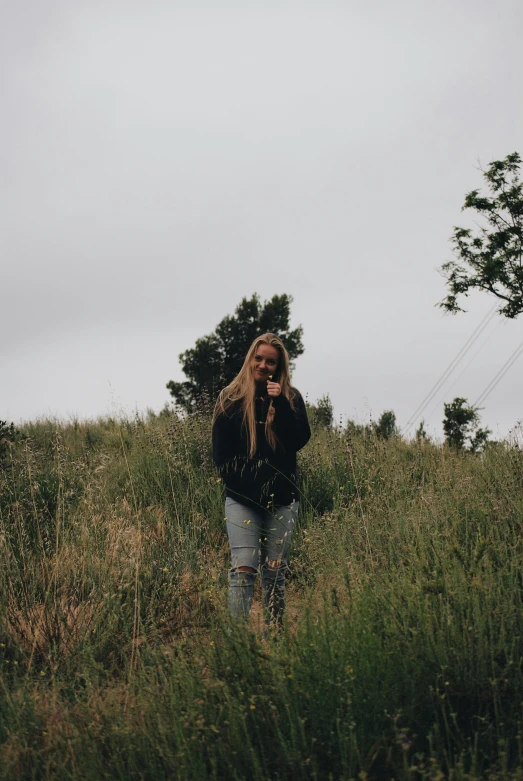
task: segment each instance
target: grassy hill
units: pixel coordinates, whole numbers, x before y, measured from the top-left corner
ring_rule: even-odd
[[[523,456],[516,443],[490,445],[483,455],[457,454],[445,447],[316,429],[301,457],[301,508],[292,548],[286,631],[280,641],[263,641],[256,609],[249,631],[228,628],[225,612],[228,559],[221,485],[211,464],[209,417],[203,413],[184,420],[169,416],[65,424],[47,421],[26,425],[19,440],[5,448],[0,471],[0,779],[382,779],[523,779]]]

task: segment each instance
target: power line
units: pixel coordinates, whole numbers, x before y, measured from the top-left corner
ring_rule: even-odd
[[[424,410],[432,400],[469,350],[474,344],[495,315],[497,307],[495,303],[491,310],[487,313],[444,372],[420,404],[403,429],[404,433],[411,427],[416,419]]]
[[[491,338],[496,330],[503,321],[499,319],[494,328],[490,332],[479,348],[468,362],[463,370],[449,387],[445,390],[445,396],[447,396],[463,376]],[[435,411],[444,401],[444,397],[432,408],[427,418],[430,421]]]
[[[495,313],[497,305],[494,305],[491,310],[487,313],[452,361],[418,407],[407,423],[405,429],[409,429],[419,414],[421,414],[440,389],[444,383],[453,372],[463,358],[476,341],[487,326]]]
[[[485,401],[486,399],[522,353],[523,351],[523,341],[520,344],[507,360],[479,397],[473,406],[477,406]]]

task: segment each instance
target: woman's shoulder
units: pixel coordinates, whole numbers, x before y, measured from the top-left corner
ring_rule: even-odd
[[[230,419],[236,416],[242,410],[242,406],[241,402],[236,400],[232,401],[219,398],[216,405],[215,419],[225,418],[226,419]]]
[[[292,386],[288,386],[287,390],[282,393],[280,398],[285,398],[287,402],[290,406],[293,409],[305,407],[305,402],[301,393],[296,387]]]
[[[299,390],[294,386],[290,386],[291,396],[295,399],[303,401],[303,396]]]

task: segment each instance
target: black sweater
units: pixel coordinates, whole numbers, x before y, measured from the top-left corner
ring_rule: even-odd
[[[254,458],[250,458],[247,438],[243,423],[243,410],[238,403],[216,419],[212,432],[213,458],[225,484],[227,496],[240,502],[265,508],[277,505],[288,505],[298,498],[296,483],[296,454],[308,441],[311,435],[304,400],[296,390],[293,410],[289,401],[283,394],[272,399],[274,408],[274,429],[278,442],[275,452],[268,443],[265,434],[265,422],[270,399],[265,392],[264,398],[256,398],[257,448]]]

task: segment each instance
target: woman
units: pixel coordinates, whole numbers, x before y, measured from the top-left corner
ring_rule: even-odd
[[[231,553],[231,568],[229,572],[229,609],[233,617],[248,620],[252,601],[254,584],[261,559],[262,601],[266,621],[279,627],[283,617],[288,554],[298,507],[298,491],[296,485],[296,454],[310,439],[310,429],[304,402],[298,391],[290,385],[288,354],[281,340],[275,334],[267,333],[255,339],[236,378],[221,392],[214,411],[212,435],[214,461],[220,472],[226,487],[225,513]]]

